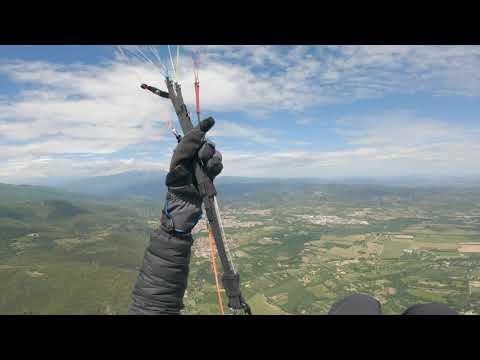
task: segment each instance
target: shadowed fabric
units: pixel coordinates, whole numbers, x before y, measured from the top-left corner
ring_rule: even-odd
[[[150,315],[173,314],[179,314],[180,310],[184,308],[183,301],[184,292],[187,286],[191,248],[193,240],[190,234],[182,237],[169,235],[167,231],[160,229],[154,232],[151,237],[149,246],[146,251],[141,269],[133,291],[133,302],[129,308],[129,314]]]
[[[382,307],[379,301],[369,295],[361,294],[353,294],[334,304],[331,308],[329,315],[382,315]],[[430,303],[426,304],[417,304],[408,308],[402,315],[458,315],[455,311],[444,304],[434,303]]]
[[[402,314],[404,315],[458,315],[458,313],[444,304],[436,303],[428,303],[426,304],[417,304],[410,307]]]
[[[353,294],[338,302],[333,305],[328,315],[381,315],[382,311],[381,304],[377,300],[370,296],[362,294]]]

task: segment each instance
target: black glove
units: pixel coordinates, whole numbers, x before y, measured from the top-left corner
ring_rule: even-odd
[[[167,231],[179,234],[189,234],[201,217],[202,213],[201,207],[202,199],[196,187],[194,176],[194,162],[199,160],[204,167],[208,176],[213,180],[223,170],[222,158],[221,153],[216,150],[214,142],[205,141],[205,135],[213,126],[215,122],[212,117],[203,120],[194,128],[184,136],[174,151],[171,162],[170,171],[167,175],[166,180],[166,184],[168,188],[167,196],[162,217],[162,224]]]

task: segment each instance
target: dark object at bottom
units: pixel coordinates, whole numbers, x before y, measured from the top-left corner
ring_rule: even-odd
[[[371,296],[363,294],[353,294],[334,304],[328,314],[331,315],[382,315],[382,308],[380,302]],[[459,314],[446,305],[437,303],[429,303],[427,304],[419,304],[413,305],[406,310],[402,315],[457,315]]]
[[[402,314],[404,315],[457,315],[459,314],[445,304],[435,303],[429,303],[427,304],[417,304],[410,307]]]
[[[382,311],[381,304],[377,300],[370,296],[362,294],[353,294],[338,302],[334,304],[328,314],[331,315],[381,315]]]

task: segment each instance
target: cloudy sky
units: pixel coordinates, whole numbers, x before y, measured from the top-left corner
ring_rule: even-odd
[[[218,122],[210,135],[224,155],[225,175],[272,177],[327,177],[420,175],[429,176],[480,174],[480,46],[256,46],[185,46],[181,49],[177,76],[182,83],[185,100],[193,112],[194,91],[191,52],[199,53],[202,108],[203,116],[212,115]],[[0,46],[0,182],[22,183],[46,177],[109,175],[126,171],[166,169],[175,143],[165,124],[173,120],[179,130],[170,103],[139,89],[141,81],[164,88],[160,68],[145,60],[139,61],[111,46]],[[167,46],[159,46],[159,56],[168,65]],[[147,53],[147,58],[156,60],[152,53]]]

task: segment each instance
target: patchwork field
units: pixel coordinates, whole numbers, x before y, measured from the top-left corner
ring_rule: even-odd
[[[242,289],[255,314],[326,314],[334,302],[354,292],[372,294],[383,304],[384,314],[398,314],[417,302],[441,301],[463,314],[480,314],[480,209],[480,190],[443,189],[439,192],[429,189],[387,188],[341,185],[311,185],[275,187],[262,185],[257,192],[222,193],[220,205],[225,216],[225,228],[236,267],[241,275]],[[157,201],[142,199],[107,201],[42,190],[9,188],[3,192],[0,185],[0,191],[9,202],[0,207],[0,314],[126,314],[131,292],[151,230],[157,227],[163,203]],[[184,314],[219,314],[204,224],[200,223],[195,232],[190,275],[185,302]]]

